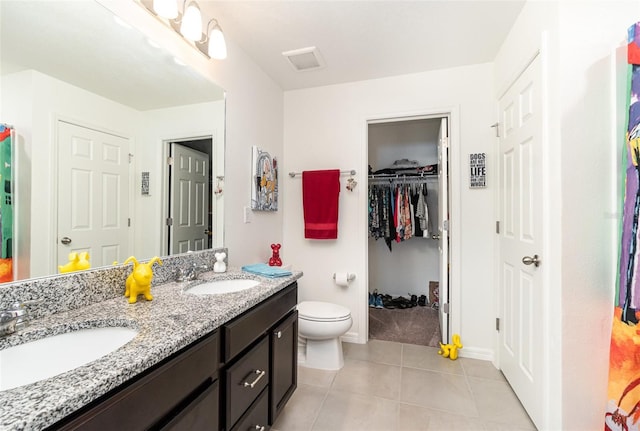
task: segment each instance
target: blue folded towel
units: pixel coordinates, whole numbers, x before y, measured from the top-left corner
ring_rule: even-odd
[[[271,278],[282,277],[292,275],[291,271],[285,270],[281,268],[273,266],[270,266],[264,263],[257,263],[259,264],[246,265],[242,267],[243,271]]]

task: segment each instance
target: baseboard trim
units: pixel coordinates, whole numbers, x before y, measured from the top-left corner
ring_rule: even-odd
[[[344,342],[359,344],[364,344],[367,343],[363,341],[359,341],[359,334],[355,332],[347,332],[343,337],[342,335],[341,340]]]
[[[484,360],[493,362],[495,357],[495,353],[492,349],[488,349],[471,347],[466,347],[466,346],[458,350],[459,357],[474,359]]]

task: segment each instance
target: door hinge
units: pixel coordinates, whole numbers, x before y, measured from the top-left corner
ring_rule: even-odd
[[[447,137],[443,137],[441,140],[441,146],[444,148],[448,148],[449,142],[449,138]]]
[[[500,137],[499,126],[499,122],[497,122],[489,126],[496,129],[496,137]]]
[[[131,163],[133,159],[134,155],[135,154],[129,153],[128,154],[128,162]]]
[[[442,307],[443,313],[448,314],[449,312],[449,305],[448,303],[444,303]]]
[[[496,221],[496,234],[499,234],[500,232],[500,222],[498,221]]]
[[[128,218],[128,227],[131,227],[131,218]]]
[[[443,223],[442,227],[443,231],[448,231],[449,229],[449,220],[444,220]]]
[[[500,332],[500,318],[496,318],[496,331]]]
[[[170,217],[169,216],[166,220],[166,225],[168,226],[172,226],[173,224],[173,219]]]
[[[171,166],[173,165],[173,157],[169,156],[168,158],[167,156],[167,164]]]

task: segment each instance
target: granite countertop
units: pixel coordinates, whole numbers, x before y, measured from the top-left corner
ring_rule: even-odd
[[[140,296],[137,303],[131,305],[124,296],[89,305],[78,309],[51,315],[31,322],[28,327],[12,335],[0,339],[0,349],[56,334],[84,328],[116,326],[123,326],[137,329],[138,333],[133,340],[117,350],[95,361],[60,375],[31,384],[0,392],[0,430],[38,430],[53,424],[222,325],[300,278],[303,273],[295,270],[291,276],[270,279],[243,272],[236,268],[230,268],[228,272],[219,274],[211,272],[201,274],[198,281],[170,282],[152,288],[153,301],[147,301]],[[187,288],[204,280],[246,278],[260,281],[259,285],[239,292],[214,295],[195,295],[184,292]]]

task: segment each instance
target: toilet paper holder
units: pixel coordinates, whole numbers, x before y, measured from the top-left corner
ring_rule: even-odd
[[[356,275],[351,273],[347,273],[347,280],[348,282],[352,282],[356,277]],[[336,275],[334,272],[332,279],[333,277],[333,280],[336,280]]]

